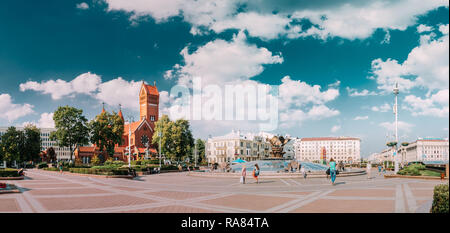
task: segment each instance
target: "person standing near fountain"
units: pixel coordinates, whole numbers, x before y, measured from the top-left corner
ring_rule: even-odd
[[[332,157],[330,160],[329,166],[330,164],[330,175],[332,183],[333,186],[335,184],[336,174],[336,163]]]
[[[259,168],[258,164],[255,164],[255,168],[253,170],[253,176],[256,180],[256,183],[259,183],[258,178],[260,172],[260,168]]]
[[[245,163],[242,167],[241,174],[241,183],[244,184],[245,184],[246,172],[246,167]]]
[[[305,180],[307,175],[304,167],[304,166],[303,165],[300,169],[301,174],[302,174],[304,178]]]
[[[370,161],[368,164],[367,162],[366,168],[368,177],[367,175],[367,179],[371,179],[371,169],[372,167]]]

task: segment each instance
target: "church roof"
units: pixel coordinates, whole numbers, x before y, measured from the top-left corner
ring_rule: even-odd
[[[123,114],[121,110],[121,108],[118,113],[118,116],[121,117],[122,120],[124,120]]]
[[[124,135],[128,135],[130,127],[131,127],[131,132],[135,132],[136,130],[141,124],[144,120],[140,120],[142,121],[133,122],[130,124],[125,124],[124,127]]]
[[[147,93],[151,95],[159,95],[158,89],[157,88],[155,84],[155,86],[144,84],[143,83],[145,90],[146,88]]]

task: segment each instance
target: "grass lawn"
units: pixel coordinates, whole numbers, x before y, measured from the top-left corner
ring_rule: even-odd
[[[421,170],[421,172],[420,170],[421,176],[433,176],[440,177],[440,174],[442,173],[438,172],[429,170]]]

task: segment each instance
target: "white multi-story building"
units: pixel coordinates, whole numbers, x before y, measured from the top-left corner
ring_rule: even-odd
[[[332,157],[336,162],[354,163],[360,161],[360,138],[344,137],[319,137],[317,138],[305,138],[297,139],[295,143],[295,155],[297,160],[304,161],[322,161],[323,151],[326,155],[326,160],[329,161]]]
[[[248,134],[243,134],[239,131],[233,131],[225,136],[212,137],[207,140],[206,149],[206,157],[209,163],[215,163],[230,162],[239,158],[248,161],[252,161],[268,157],[270,155],[271,147],[270,143],[266,134],[262,133],[256,134],[246,133]]]
[[[52,128],[39,128],[40,132],[41,142],[41,151],[44,151],[51,147],[53,147],[55,151],[57,158],[58,161],[63,160],[69,160],[70,158],[70,149],[67,147],[59,147],[56,142],[57,141],[51,141],[50,138],[50,133],[56,131],[56,129]],[[0,140],[1,142],[1,137],[5,134],[8,128],[9,127],[0,127]],[[22,131],[25,129],[22,127],[16,127],[17,130]]]
[[[391,147],[385,148],[382,152],[371,155],[371,159],[369,159],[369,161],[377,163],[382,163],[385,161],[394,161],[394,155],[395,149]]]
[[[449,161],[449,143],[448,139],[435,139],[429,138],[431,139],[419,139],[413,142],[406,146],[401,146],[399,149],[399,153],[402,157],[403,162],[424,161],[422,162],[441,161]]]

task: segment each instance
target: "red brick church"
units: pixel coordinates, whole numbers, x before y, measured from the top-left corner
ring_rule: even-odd
[[[157,89],[156,84],[152,85],[148,85],[143,82],[142,83],[139,93],[140,115],[139,120],[124,125],[123,140],[123,145],[116,145],[113,160],[119,160],[128,161],[129,132],[131,129],[131,136],[130,140],[131,150],[131,160],[143,159],[146,155],[152,156],[156,155],[156,151],[151,143],[155,127],[155,123],[158,119],[159,113],[159,93]],[[99,147],[93,146],[85,147],[81,146],[76,148],[74,152],[75,156],[75,159],[79,159],[82,163],[89,163],[95,155],[102,154],[106,160],[109,158],[109,154],[100,152]],[[119,109],[118,115],[123,119],[122,109]],[[102,112],[105,111],[103,107]]]

